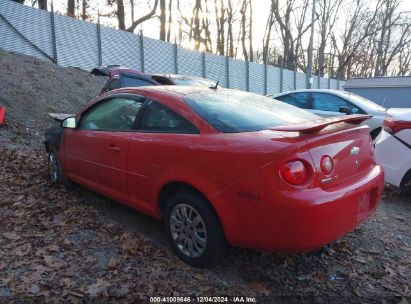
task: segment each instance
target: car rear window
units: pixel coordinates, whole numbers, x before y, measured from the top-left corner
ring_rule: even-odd
[[[286,125],[306,122],[321,119],[320,117],[309,112],[268,97],[250,93],[230,90],[211,90],[189,94],[184,97],[184,101],[198,114],[211,125],[218,130],[225,133],[242,132],[249,132],[269,129],[281,125]]]

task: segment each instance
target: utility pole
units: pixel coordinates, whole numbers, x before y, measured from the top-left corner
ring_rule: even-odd
[[[313,0],[312,9],[311,31],[309,48],[308,53],[308,58],[307,77],[307,88],[311,90],[313,82],[312,76],[313,56],[313,51],[314,33],[315,13],[315,0]]]

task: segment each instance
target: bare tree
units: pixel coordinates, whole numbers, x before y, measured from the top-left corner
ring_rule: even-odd
[[[67,16],[74,17],[75,15],[75,1],[73,0],[67,0]]]
[[[150,11],[145,15],[136,20],[133,20],[131,26],[127,28],[127,31],[132,32],[136,29],[138,25],[154,17],[157,9],[158,4],[158,0],[154,0],[154,4]]]
[[[401,51],[399,55],[398,66],[398,70],[397,75],[402,75],[400,76],[408,75],[406,74],[411,75],[411,42],[408,42]]]
[[[380,11],[380,15],[379,17],[381,21],[380,26],[381,29],[378,35],[376,58],[374,73],[375,76],[386,75],[388,74],[388,69],[391,64],[398,54],[400,54],[402,49],[411,41],[411,23],[406,19],[401,19],[401,13],[396,13],[400,2],[399,0],[384,0],[383,7]]]
[[[217,2],[219,1],[215,0],[214,2],[216,27],[217,27],[217,53],[220,55],[225,55],[225,32],[226,14],[225,16],[226,10],[224,5],[224,1],[220,1],[220,6],[218,6]]]
[[[125,15],[124,4],[123,0],[116,0],[117,6],[117,13],[118,25],[120,30],[125,30]]]
[[[350,11],[348,13],[348,19],[346,20],[343,33],[338,37],[335,32],[331,34],[332,41],[338,55],[338,69],[337,71],[338,75],[341,79],[345,79],[351,74],[350,71],[353,60],[357,52],[367,38],[374,35],[378,30],[379,27],[376,16],[382,5],[382,0],[377,1],[374,11],[370,11],[365,0],[355,0],[355,2],[349,4]]]
[[[165,41],[166,39],[166,0],[160,0],[160,18],[159,16],[160,24],[160,38],[158,39]]]
[[[88,0],[82,0],[82,4],[81,19],[84,20],[88,20],[89,18],[87,11],[87,10],[89,7],[89,5]]]
[[[272,0],[272,5],[273,17],[275,18],[276,24],[283,46],[283,67],[294,70],[296,66],[299,52],[302,45],[302,38],[311,26],[310,22],[307,26],[305,21],[308,7],[309,5],[309,0],[303,0],[299,2],[300,6],[298,6],[295,0],[287,0],[283,10],[280,6],[279,0]]]
[[[326,48],[330,38],[330,33],[334,31],[334,28],[337,22],[338,17],[340,14],[340,7],[343,1],[344,0],[319,0],[319,12],[317,16],[318,21],[319,33],[318,59],[318,75],[323,77],[325,66],[325,54]]]
[[[249,7],[250,3],[249,0],[243,0],[241,6],[240,12],[241,16],[241,41],[244,59],[248,62],[250,60],[250,56],[252,56],[251,51],[252,53],[252,41],[250,45],[249,43],[250,48],[251,49],[247,50],[247,33],[246,24],[248,17],[247,19],[247,14]],[[248,38],[251,42],[252,37],[251,33]],[[250,16],[251,14],[252,16],[252,10],[251,12]],[[250,25],[251,27],[251,22]]]
[[[168,23],[166,37],[166,41],[170,42],[171,29],[172,21],[172,11],[173,13],[172,6],[172,0],[169,0],[168,13]]]

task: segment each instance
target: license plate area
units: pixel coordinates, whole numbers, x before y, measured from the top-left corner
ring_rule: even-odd
[[[376,187],[371,190],[363,193],[359,199],[358,204],[358,220],[360,221],[367,217],[370,212],[375,208],[377,198],[378,190]]]

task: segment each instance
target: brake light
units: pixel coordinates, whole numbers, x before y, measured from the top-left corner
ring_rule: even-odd
[[[327,175],[331,174],[334,168],[333,162],[330,156],[325,155],[325,156],[322,157],[321,160],[320,164],[322,172],[326,175]]]
[[[391,134],[393,134],[397,133],[402,130],[407,129],[411,129],[411,122],[409,121],[403,121],[390,118],[386,118],[383,123],[383,129],[387,132]]]
[[[295,185],[300,185],[306,182],[308,175],[307,169],[303,162],[299,160],[292,160],[294,161],[290,161],[283,164],[280,169],[280,173],[283,179],[290,184]]]

